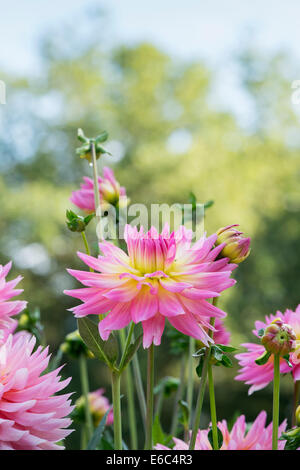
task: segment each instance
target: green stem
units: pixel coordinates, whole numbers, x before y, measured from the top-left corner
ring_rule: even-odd
[[[277,450],[278,446],[278,437],[279,415],[279,405],[280,383],[280,358],[279,354],[274,354],[274,368],[273,391],[273,420],[272,443],[272,450]]]
[[[213,444],[213,448],[214,450],[218,450],[218,432],[217,423],[216,406],[214,388],[212,366],[211,362],[209,362],[208,367],[208,378],[209,390],[210,406],[211,416],[212,430]]]
[[[210,346],[206,348],[203,365],[202,373],[201,378],[196,407],[194,423],[193,427],[192,432],[189,449],[192,450],[195,448],[195,444],[198,431],[200,425],[200,421],[204,397],[205,389],[210,361],[211,348]],[[216,422],[216,408],[215,406],[214,391],[213,394],[210,393],[210,401],[211,412],[214,416]],[[217,426],[213,424],[213,420],[212,418],[213,433],[216,433],[216,436],[218,436],[217,431]],[[215,318],[211,318],[210,323],[213,327],[215,322]],[[213,331],[210,329],[208,333],[211,338],[213,338]],[[216,443],[216,450],[218,447],[218,437]],[[213,300],[213,305],[216,305],[216,299]],[[213,391],[213,382],[211,382],[211,387]],[[214,401],[211,401],[212,396]],[[212,370],[211,372],[211,378],[212,376]]]
[[[162,388],[158,395],[156,404],[155,415],[156,416],[160,417],[161,412],[164,399],[164,388]]]
[[[80,446],[81,450],[85,450],[87,446],[86,431],[86,426],[83,422],[81,430],[81,435]]]
[[[300,381],[296,381],[294,384],[294,390],[293,403],[292,426],[293,428],[296,424],[296,411],[298,404],[299,395],[300,387]]]
[[[128,407],[129,429],[130,433],[131,447],[132,450],[137,450],[138,443],[137,442],[137,437],[136,416],[135,411],[134,392],[132,384],[132,375],[130,367],[130,363],[124,371],[127,393]],[[128,333],[127,340],[129,337],[129,341],[125,340],[125,333],[124,329],[120,330],[120,336],[122,348],[125,353],[126,345],[130,344],[130,340],[132,335],[133,329],[130,328],[129,335]],[[134,328],[134,323],[131,323],[132,324]],[[131,336],[130,334],[131,330]]]
[[[189,447],[190,450],[194,450],[195,446],[196,439],[200,423],[201,414],[202,410],[204,396],[207,378],[208,363],[210,359],[210,348],[207,348],[205,353],[200,384],[197,400],[195,414],[194,423],[192,431],[192,434]]]
[[[81,232],[83,240],[85,246],[86,254],[89,255],[91,254],[88,243],[86,236],[84,231],[82,232]],[[94,272],[94,269],[90,267],[90,269],[89,267],[90,272]]]
[[[97,222],[98,228],[96,231],[97,237],[100,242],[100,232],[101,213],[100,197],[99,188],[98,175],[97,162],[95,144],[94,142],[91,142],[91,153],[92,157],[93,173],[94,189],[95,211]]]
[[[112,389],[113,412],[114,414],[114,450],[122,450],[122,426],[121,415],[120,392],[120,376],[119,372],[111,371]]]
[[[153,398],[154,376],[154,347],[152,343],[148,350],[147,378],[147,397],[146,420],[146,433],[145,446],[145,450],[152,450],[152,438],[153,416]]]
[[[87,435],[88,441],[91,437],[94,429],[93,424],[92,418],[88,401],[89,388],[88,377],[87,366],[87,362],[85,357],[82,353],[79,358],[80,370],[81,383],[82,387],[82,392],[84,397],[85,407],[85,415]]]
[[[120,362],[119,366],[119,370],[122,371],[122,368],[124,364],[129,346],[130,346],[133,332],[135,324],[132,322],[131,322],[129,330],[125,344],[121,345],[123,346],[123,353]],[[122,341],[122,334],[124,335],[124,331],[122,329],[121,332],[121,343]],[[123,335],[123,339],[124,341],[124,337]]]
[[[180,376],[180,381],[179,386],[176,392],[174,408],[172,422],[171,428],[171,432],[170,432],[172,436],[176,436],[177,427],[178,421],[178,406],[183,394],[184,382],[185,371],[186,363],[186,355],[185,353],[181,359]],[[189,409],[191,413],[191,408],[189,408]]]
[[[191,414],[193,400],[194,378],[194,360],[193,355],[195,351],[195,339],[191,337],[189,339],[188,366],[188,371],[187,392],[187,401],[188,407],[190,411],[190,423],[191,425],[192,412]]]
[[[86,252],[89,256],[91,254],[88,243],[86,236],[84,231],[81,232],[83,240],[85,247]]]
[[[136,389],[140,407],[141,414],[144,426],[144,431],[146,428],[146,403],[143,385],[140,369],[139,365],[138,356],[137,357],[138,351],[133,357],[132,364],[133,362],[133,370]]]

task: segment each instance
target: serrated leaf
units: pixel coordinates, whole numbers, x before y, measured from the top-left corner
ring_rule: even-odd
[[[79,318],[77,320],[78,328],[80,335],[82,339],[86,345],[94,354],[99,360],[106,362],[108,366],[111,366],[110,362],[105,353],[104,349],[105,343],[100,337],[98,330],[98,326],[94,322],[87,318]]]
[[[143,336],[143,334],[142,334],[138,336],[134,342],[133,344],[132,342],[128,348],[123,364],[121,371],[123,371],[127,366],[139,348],[141,344]]]
[[[219,427],[217,427],[218,441],[218,449],[220,449],[222,447],[223,443],[223,435]],[[210,429],[207,436],[212,448],[214,449],[213,442],[213,438],[212,429]]]
[[[94,432],[87,446],[87,450],[95,450],[96,448],[99,444],[103,435],[106,423],[107,417],[112,408],[112,404],[103,417],[100,423]]]

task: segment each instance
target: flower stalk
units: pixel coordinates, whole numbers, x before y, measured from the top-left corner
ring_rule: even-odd
[[[82,393],[84,397],[85,405],[85,410],[86,426],[83,431],[85,434],[85,428],[88,440],[90,439],[93,433],[93,423],[90,409],[88,400],[89,388],[88,377],[87,366],[87,362],[85,357],[82,353],[79,358],[80,369],[80,373],[82,389]]]
[[[98,175],[97,162],[96,153],[95,142],[91,140],[91,153],[92,157],[93,173],[94,187],[95,209],[96,217],[99,228],[98,230],[96,230],[98,240],[100,240],[100,236],[99,232],[100,227],[99,225],[101,221],[101,216],[100,195],[99,188]]]
[[[122,450],[122,424],[121,415],[120,392],[120,375],[118,371],[111,370],[112,392],[113,409],[114,417],[114,450]]]
[[[274,354],[274,369],[273,392],[273,418],[272,441],[272,450],[278,450],[278,437],[279,415],[279,407],[280,385],[280,354]]]
[[[154,395],[153,391],[154,387],[154,347],[153,342],[148,349],[147,377],[147,387],[146,410],[146,433],[145,446],[145,450],[152,450],[152,439],[153,417],[153,411]]]
[[[300,382],[298,379],[294,384],[294,389],[293,402],[292,421],[292,427],[296,425],[296,412],[298,405],[299,394],[300,388]]]
[[[136,419],[134,399],[134,391],[132,385],[132,376],[130,367],[130,363],[124,371],[127,392],[128,408],[129,428],[130,434],[131,446],[132,450],[136,450],[138,445],[137,438],[137,432]],[[132,321],[128,335],[125,341],[125,333],[124,329],[120,330],[120,338],[123,351],[123,354],[120,365],[120,370],[123,364],[133,333],[134,324]]]

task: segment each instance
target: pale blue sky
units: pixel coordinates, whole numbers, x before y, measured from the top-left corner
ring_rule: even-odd
[[[110,18],[110,25],[107,39],[109,43],[124,41],[131,42],[145,39],[150,40],[172,53],[185,57],[204,57],[211,61],[218,61],[227,56],[236,48],[243,34],[249,27],[253,28],[253,40],[258,47],[269,51],[284,48],[293,52],[300,61],[300,4],[299,0],[253,0],[249,1],[233,0],[210,0],[205,2],[200,0],[103,0],[95,1],[81,0],[0,0],[1,13],[0,22],[0,66],[5,66],[12,70],[27,71],[36,65],[37,50],[36,45],[41,34],[66,18],[77,21],[81,11],[90,5],[101,5],[108,11]]]
[[[257,49],[269,52],[283,49],[291,53],[296,63],[300,63],[300,0],[253,0],[249,1],[233,0],[209,0],[205,2],[200,0],[66,0],[0,0],[0,67],[14,72],[37,73],[39,64],[38,45],[41,35],[66,20],[77,23],[82,12],[91,6],[100,5],[108,12],[108,25],[105,36],[106,45],[113,45],[121,42],[132,43],[144,40],[151,41],[171,54],[184,59],[199,58],[205,59],[217,72],[221,86],[219,92],[225,105],[227,99],[234,108],[234,102],[241,104],[235,71],[230,60],[244,38],[250,37]]]

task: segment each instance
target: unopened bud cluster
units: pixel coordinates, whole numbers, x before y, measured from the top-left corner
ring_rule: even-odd
[[[292,327],[284,322],[278,318],[273,321],[266,329],[262,337],[261,336],[261,341],[267,351],[272,354],[278,354],[283,357],[296,349],[296,335]]]
[[[238,227],[238,224],[233,224],[219,229],[217,232],[218,237],[216,243],[217,246],[221,244],[226,244],[219,255],[223,257],[229,258],[232,263],[238,264],[245,260],[249,256],[250,252],[250,243],[251,239],[248,237],[243,237],[243,232],[239,231],[234,227]]]

